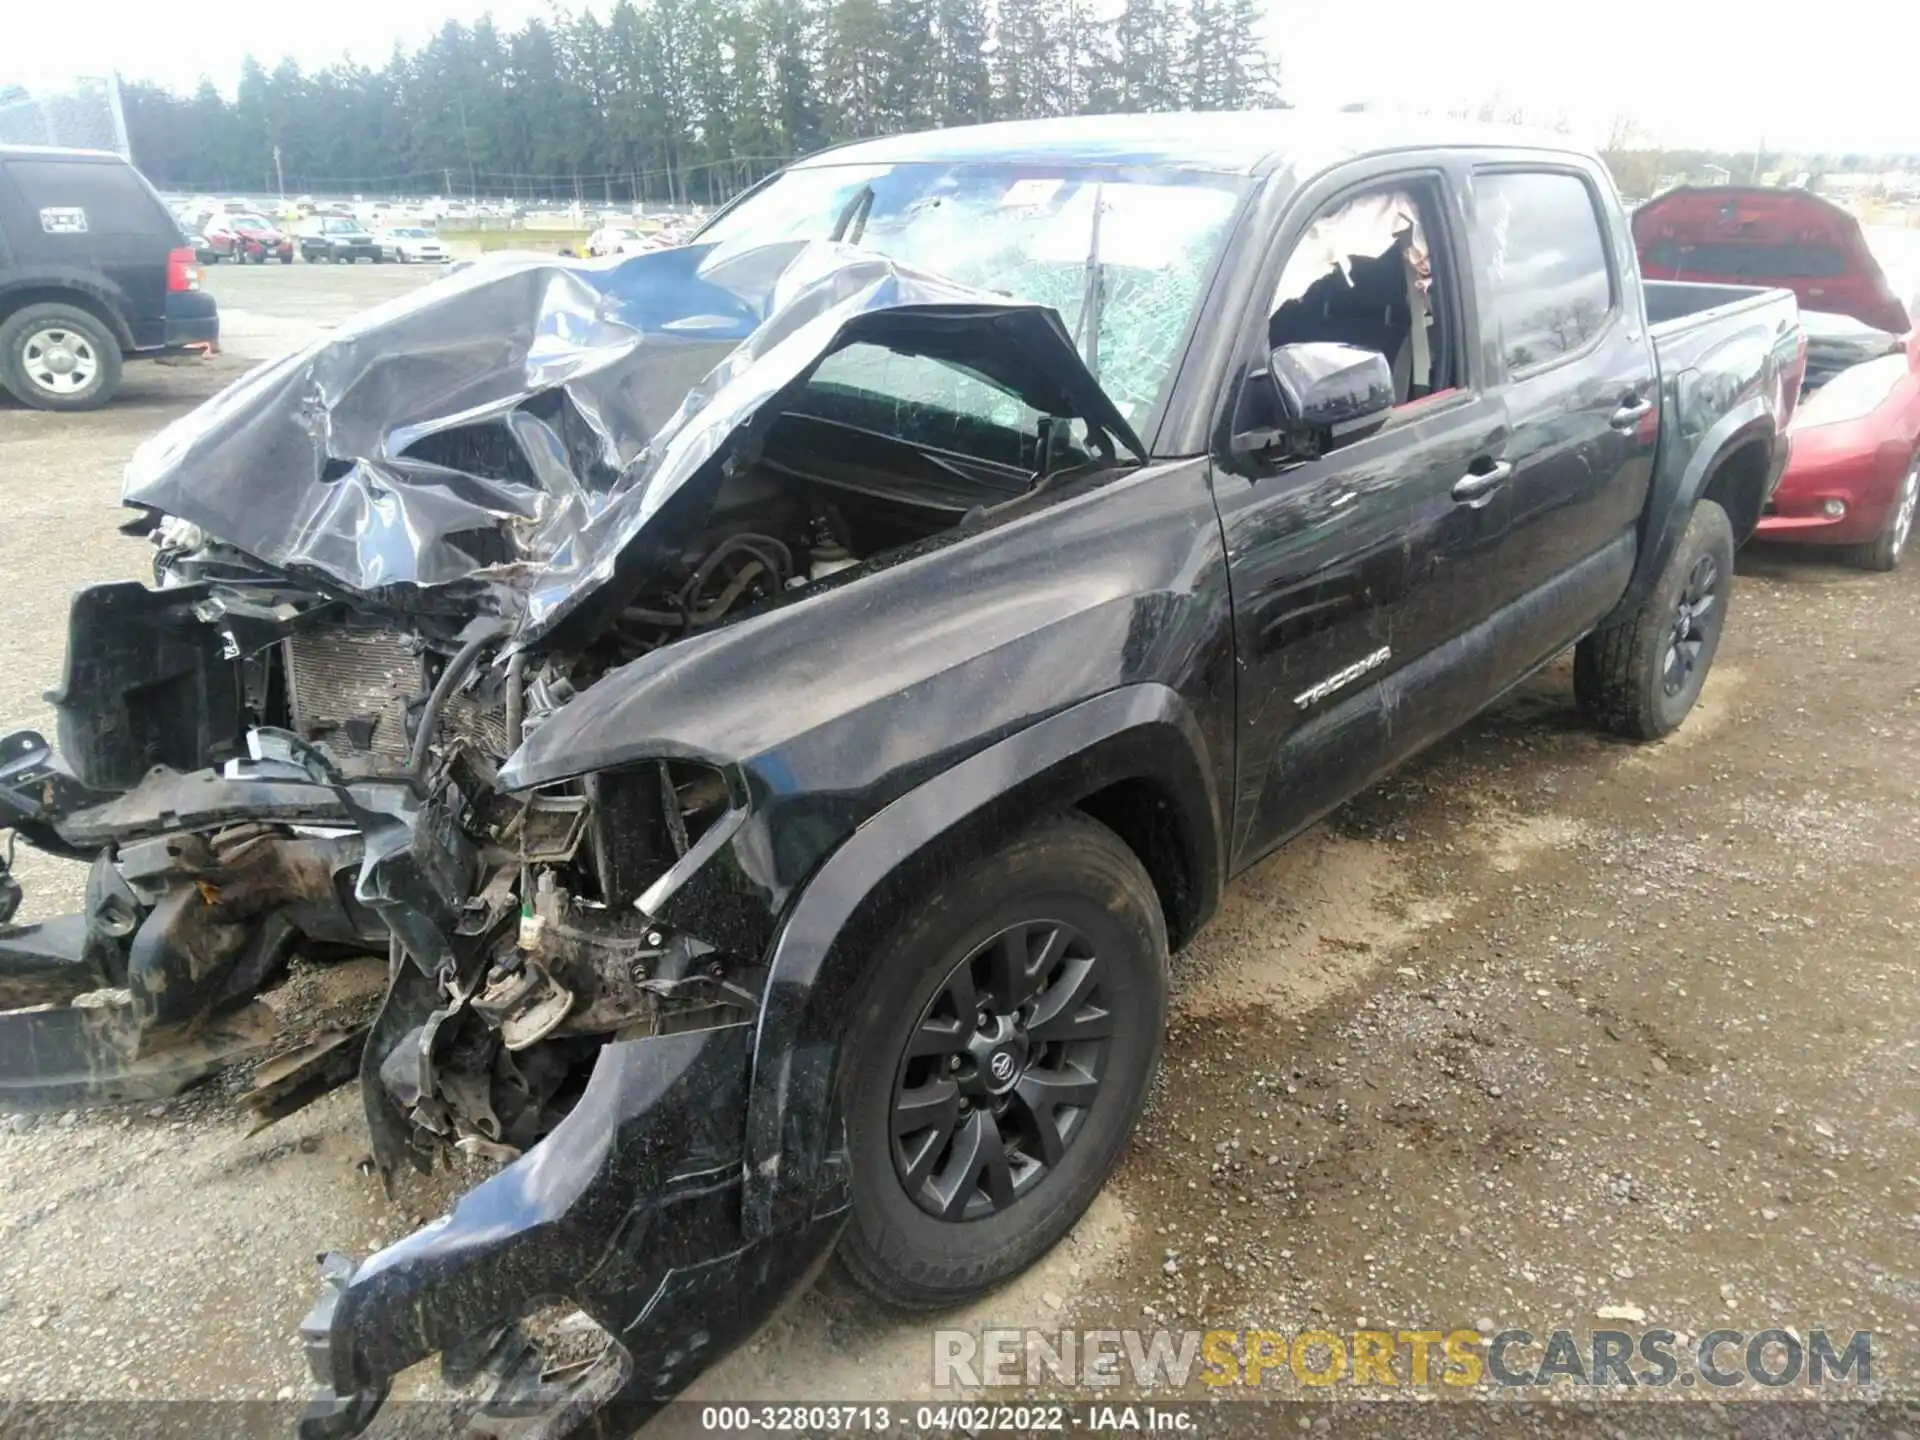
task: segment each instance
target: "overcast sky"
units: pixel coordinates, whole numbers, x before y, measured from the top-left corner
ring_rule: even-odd
[[[1910,0],[1840,0],[1825,6],[1770,0],[1661,0],[1661,4],[1556,6],[1518,0],[1273,0],[1271,40],[1283,66],[1286,95],[1296,103],[1396,102],[1418,107],[1500,95],[1545,124],[1562,112],[1590,143],[1602,140],[1614,115],[1630,115],[1658,143],[1723,148],[1783,148],[1920,152],[1920,113],[1914,72],[1920,65],[1920,5]],[[358,0],[183,8],[137,0],[105,0],[78,33],[72,9],[17,0],[9,8],[0,83],[91,68],[191,88],[204,73],[230,94],[242,57],[250,51],[270,67],[285,55],[309,69],[349,53],[366,64],[382,63],[396,39],[414,47],[451,17],[468,22],[488,12],[505,28],[550,9],[545,0]],[[591,0],[603,15],[613,0]]]

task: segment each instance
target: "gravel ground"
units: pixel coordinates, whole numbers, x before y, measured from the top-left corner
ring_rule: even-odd
[[[1667,744],[1639,749],[1596,738],[1576,723],[1564,664],[1232,885],[1220,917],[1177,964],[1175,1018],[1150,1115],[1125,1165],[1073,1237],[1028,1276],[940,1326],[1587,1330],[1635,1316],[1694,1337],[1713,1329],[1873,1330],[1877,1388],[1912,1396],[1920,1307],[1920,999],[1914,986],[1920,906],[1911,878],[1920,850],[1913,761],[1920,735],[1920,571],[1873,577],[1790,552],[1746,552],[1727,637],[1700,709]],[[356,1094],[347,1090],[253,1137],[218,1082],[180,1101],[0,1126],[0,1402],[64,1397],[293,1398],[306,1384],[292,1332],[313,1294],[312,1254],[324,1246],[363,1254],[434,1214],[483,1171],[444,1172],[388,1201],[365,1172]],[[115,535],[118,468],[137,441],[264,356],[423,278],[413,271],[215,270],[231,353],[203,365],[130,367],[126,397],[105,412],[69,418],[0,407],[1,571],[12,588],[0,645],[0,729],[49,721],[38,692],[58,679],[66,593],[77,583],[145,571],[143,547]],[[698,1397],[910,1399],[931,1394],[931,1322],[884,1316],[835,1292],[807,1296],[696,1387]],[[1696,1405],[1683,1422],[1612,1404],[1604,1423],[1619,1433],[1752,1433],[1751,1407]],[[1541,1434],[1596,1423],[1585,1408],[1449,1405],[1433,1433],[1459,1433],[1519,1419]],[[21,852],[29,919],[77,901],[79,870]],[[1285,1423],[1351,1432],[1363,1407],[1320,1405]],[[1219,1404],[1214,1427],[1268,1433],[1276,1418]],[[1393,1430],[1433,1427],[1396,1406]],[[1178,1398],[1219,1401],[1196,1381]]]

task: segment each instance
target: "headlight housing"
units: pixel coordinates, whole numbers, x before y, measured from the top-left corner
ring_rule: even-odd
[[[1854,366],[1841,372],[1814,394],[1802,402],[1794,418],[1792,428],[1802,430],[1854,421],[1868,415],[1885,401],[1908,370],[1908,358],[1903,354],[1895,354]]]

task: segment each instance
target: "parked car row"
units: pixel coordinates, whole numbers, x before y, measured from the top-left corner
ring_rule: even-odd
[[[309,263],[349,263],[364,259],[377,262],[436,263],[448,259],[448,252],[433,230],[420,226],[396,226],[370,231],[358,221],[343,217],[322,216],[301,223],[289,234],[259,215],[222,213],[209,218],[199,230],[187,233],[199,264],[213,264],[225,260],[241,263],[262,263],[271,259],[290,265],[296,256]]]

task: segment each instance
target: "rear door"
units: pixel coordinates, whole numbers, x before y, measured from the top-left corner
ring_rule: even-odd
[[[137,348],[164,343],[169,250],[181,243],[177,225],[153,191],[124,160],[55,154],[13,157],[4,166],[22,222],[8,230],[21,267],[68,273],[102,286],[119,303]]]
[[[1505,377],[1512,514],[1494,565],[1517,605],[1499,662],[1509,682],[1565,644],[1609,608],[1624,586],[1652,473],[1658,422],[1657,373],[1652,344],[1626,272],[1633,257],[1596,175],[1569,156],[1565,162],[1533,161],[1476,166],[1472,179],[1472,235],[1492,359]]]

